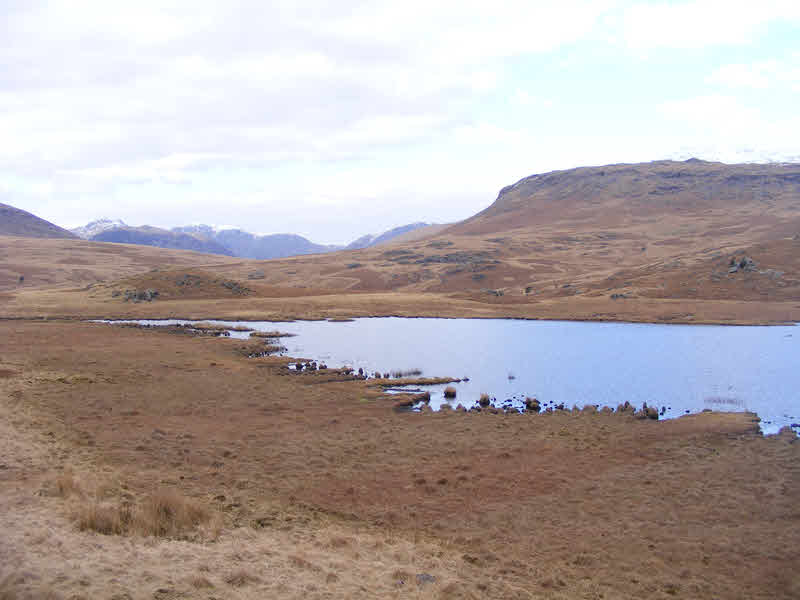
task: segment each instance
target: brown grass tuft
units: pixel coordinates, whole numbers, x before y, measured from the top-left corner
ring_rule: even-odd
[[[78,528],[82,531],[93,531],[106,535],[126,535],[137,533],[147,536],[171,538],[183,538],[202,525],[214,521],[209,510],[190,499],[184,497],[178,493],[170,490],[162,490],[150,496],[136,509],[125,503],[117,504],[95,500],[82,504],[75,509]]]
[[[80,506],[77,511],[77,526],[82,531],[93,531],[105,535],[123,534],[129,531],[132,520],[132,514],[128,506],[115,506],[94,500]]]
[[[444,390],[444,397],[447,398],[455,398],[456,396],[456,389],[452,386],[447,386]]]
[[[137,515],[136,522],[136,528],[143,534],[158,537],[179,537],[192,530],[201,524],[209,520],[210,514],[206,508],[191,500],[171,490],[161,490],[151,496],[145,501]]]

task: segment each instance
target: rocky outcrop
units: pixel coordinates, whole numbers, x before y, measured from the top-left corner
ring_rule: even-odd
[[[124,301],[128,302],[129,301],[136,303],[143,301],[150,302],[154,300],[159,296],[159,292],[157,290],[149,288],[145,290],[125,290],[123,294],[121,294],[116,291],[112,293],[112,297],[116,297],[120,295],[124,296]]]
[[[734,255],[730,260],[728,272],[730,274],[736,273],[740,271],[745,272],[753,272],[757,270],[757,266],[754,260],[747,256],[738,257]]]

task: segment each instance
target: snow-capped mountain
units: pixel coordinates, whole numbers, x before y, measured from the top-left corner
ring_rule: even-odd
[[[89,239],[98,234],[118,227],[126,227],[127,225],[122,221],[118,219],[111,219],[103,218],[91,222],[84,226],[75,228],[70,230],[71,232],[84,239]]]

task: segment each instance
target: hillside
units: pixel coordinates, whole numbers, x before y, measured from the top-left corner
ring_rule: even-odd
[[[32,214],[12,206],[0,203],[0,235],[42,238],[76,238],[74,234]]]
[[[800,165],[730,165],[692,161],[584,168],[532,176],[502,190],[493,205],[468,220],[442,229],[430,237],[360,250],[267,263],[265,279],[272,285],[295,286],[309,285],[351,291],[390,291],[443,293],[489,303],[533,303],[546,298],[599,297],[625,300],[635,297],[689,299],[791,300],[800,296]],[[731,260],[748,257],[755,263],[752,269],[729,272]]]
[[[755,323],[800,320],[800,165],[729,165],[692,160],[582,168],[530,176],[501,190],[495,202],[473,217],[451,226],[419,229],[425,237],[416,238],[413,232],[381,246],[257,262],[221,263],[206,270],[214,276],[244,282],[252,292],[234,305],[213,303],[213,314],[269,315],[289,318],[384,314],[442,316],[507,316],[537,318],[687,322]],[[107,311],[112,284],[97,288],[75,305],[97,302]],[[211,308],[193,296],[193,313],[205,317]],[[160,283],[142,273],[135,285],[152,288]],[[20,297],[18,309],[31,310]],[[155,307],[136,310],[159,312]],[[177,270],[171,280],[184,276]]]
[[[166,269],[191,269],[208,266],[212,269],[230,269],[233,264],[240,268],[246,262],[239,259],[181,250],[171,250],[140,245],[114,244],[91,242],[80,239],[40,239],[20,237],[0,236],[0,301],[4,291],[13,290],[25,292],[44,289],[64,289],[79,286],[83,290],[100,282]],[[65,298],[57,293],[53,297],[57,308]],[[20,275],[24,277],[24,282],[19,282]],[[83,293],[73,290],[74,295]]]
[[[774,225],[780,225],[782,232],[797,232],[797,220],[800,216],[800,164],[751,164],[729,165],[691,159],[684,162],[667,161],[579,168],[529,176],[501,190],[496,201],[486,209],[450,230],[454,233],[477,235],[543,226],[552,227],[559,224],[569,228],[615,227],[633,225],[645,235],[653,236],[677,234],[669,224],[657,224],[652,220],[655,215],[695,222],[694,233],[708,237],[714,232],[703,229],[704,224],[727,222],[756,227],[759,235]],[[791,223],[778,223],[787,217]]]

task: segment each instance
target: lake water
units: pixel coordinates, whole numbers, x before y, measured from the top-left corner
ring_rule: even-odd
[[[360,367],[369,373],[420,369],[423,376],[469,377],[469,381],[453,384],[458,393],[450,405],[474,406],[482,392],[496,398],[495,406],[521,406],[526,396],[536,397],[545,406],[563,404],[569,408],[587,404],[615,406],[626,401],[639,407],[642,403],[666,409],[663,417],[669,418],[710,408],[716,411],[747,410],[758,413],[764,433],[775,433],[780,427],[800,422],[800,329],[794,326],[752,327],[509,320],[502,319],[359,318],[351,322],[306,321],[288,322],[252,322],[208,321],[216,324],[243,325],[262,331],[284,331],[296,336],[280,340],[288,356],[324,361],[329,367]],[[443,385],[424,388],[432,393],[431,407],[437,408],[444,402]],[[188,321],[144,321],[135,321],[144,324],[192,323]],[[232,332],[232,336],[246,338],[250,333]]]

